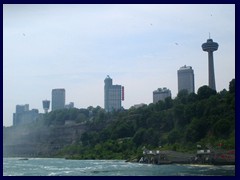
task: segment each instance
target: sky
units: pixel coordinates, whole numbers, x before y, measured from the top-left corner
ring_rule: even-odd
[[[207,52],[202,51],[201,45],[210,37],[219,44],[218,50],[214,52],[214,64],[216,87],[218,92],[224,89],[228,90],[229,83],[235,76],[235,4],[201,4],[191,5],[185,4],[181,5],[165,4],[110,4],[100,4],[96,5],[90,4],[64,4],[60,5],[54,4],[41,5],[37,4],[3,4],[3,126],[12,126],[12,117],[17,105],[28,104],[30,109],[39,109],[39,112],[43,113],[42,100],[51,100],[51,91],[55,88],[66,88],[66,103],[73,102],[76,108],[83,108],[100,106],[104,108],[104,80],[108,74],[113,80],[113,84],[119,84],[125,87],[125,99],[122,103],[123,107],[127,109],[136,104],[144,103],[149,105],[153,100],[153,91],[159,88],[166,87],[171,90],[172,98],[176,97],[178,92],[177,79],[177,70],[184,65],[193,67],[195,79],[195,92],[202,86],[208,84],[208,57]]]

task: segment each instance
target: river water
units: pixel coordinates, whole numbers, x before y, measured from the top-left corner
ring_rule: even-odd
[[[21,158],[3,158],[3,175],[6,176],[235,176],[235,166],[231,165],[225,166],[201,165],[181,165],[177,164],[163,165],[141,164],[137,163],[131,163],[119,160],[68,160],[57,158],[30,158],[27,160],[18,160]]]

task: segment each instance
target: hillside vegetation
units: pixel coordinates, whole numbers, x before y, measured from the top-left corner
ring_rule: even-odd
[[[203,86],[198,89],[197,94],[193,93],[189,94],[184,90],[180,91],[175,99],[167,98],[164,102],[160,101],[156,104],[149,104],[137,109],[133,108],[127,110],[109,113],[105,113],[100,107],[95,108],[91,107],[88,108],[89,113],[78,110],[71,110],[76,113],[73,117],[65,110],[57,112],[53,112],[49,114],[45,121],[46,124],[62,123],[69,118],[76,121],[86,123],[89,129],[83,133],[79,141],[71,145],[66,146],[58,152],[57,156],[63,156],[68,158],[85,159],[127,159],[136,156],[141,156],[143,147],[153,149],[166,149],[184,152],[196,152],[196,144],[206,145],[214,148],[235,149],[235,78],[230,82],[228,91],[225,89],[218,93],[207,86]]]
[[[169,150],[173,150],[181,152],[196,152],[196,144],[213,148],[230,149],[235,149],[235,78],[229,84],[229,90],[223,90],[218,93],[207,86],[203,86],[198,89],[197,94],[193,93],[189,94],[184,90],[179,92],[175,99],[168,98],[155,104],[146,105],[139,108],[132,108],[115,112],[107,113],[100,107],[89,107],[86,109],[81,109],[73,108],[53,111],[45,115],[35,123],[18,127],[13,127],[3,128],[4,153],[9,156],[22,156],[60,157],[82,159],[130,159],[139,158],[142,154],[143,148],[152,149]]]

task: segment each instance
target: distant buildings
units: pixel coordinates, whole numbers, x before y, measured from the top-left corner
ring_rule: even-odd
[[[124,101],[124,87],[120,85],[113,85],[112,83],[112,79],[108,76],[107,76],[104,81],[105,84],[104,89],[104,108],[106,112],[110,112],[114,110],[118,110],[122,108],[122,107],[121,103],[123,99]]]
[[[39,113],[37,109],[35,109],[29,110],[29,104],[24,104],[26,105],[17,105],[16,107],[16,111],[17,112],[13,113],[13,126],[21,125],[26,124],[28,124],[36,121],[39,116]]]
[[[41,119],[43,116],[43,114],[40,114],[38,110],[39,109],[35,109],[29,110],[29,104],[24,104],[26,105],[16,105],[16,111],[17,112],[13,113],[13,126],[14,126],[31,123],[36,121],[37,119]],[[69,102],[71,103],[65,105],[65,89],[53,89],[52,92],[52,110],[55,111],[53,110],[68,108],[66,109],[74,108],[74,104],[73,102]],[[43,108],[46,114],[48,112],[50,105],[50,101],[48,100],[43,100],[42,103]]]
[[[133,108],[137,109],[146,105],[148,104],[141,103],[140,104],[136,104],[131,107],[132,108]]]
[[[24,112],[29,111],[29,104],[24,104],[26,105],[16,105],[16,113],[20,113]]]
[[[74,104],[75,103],[71,102],[70,103],[65,105],[65,108],[69,109],[74,108]]]
[[[186,66],[186,65],[182,67],[177,71],[178,77],[178,92],[184,89],[185,89],[189,92],[187,93],[192,93],[193,91],[193,94],[195,90],[194,89],[194,72],[191,66]]]
[[[53,89],[52,92],[52,111],[59,109],[64,109],[65,107],[65,89]]]
[[[113,85],[112,80],[108,75],[104,81],[105,85],[104,86],[104,108],[106,112],[109,112],[119,110],[122,108],[122,104],[121,104],[124,99],[124,87],[120,85]],[[178,78],[178,92],[185,89],[190,93],[195,93],[194,71],[191,66],[186,66],[181,67],[177,72]],[[38,118],[39,114],[37,109],[29,110],[29,104],[23,105],[16,105],[16,111],[13,115],[13,125],[24,124],[29,123],[34,121]],[[218,50],[218,44],[209,38],[206,43],[202,43],[202,50],[208,52],[209,77],[209,87],[216,90],[214,71],[213,56],[214,51]],[[75,103],[71,102],[65,105],[65,89],[52,89],[52,111],[60,109],[68,108],[66,109],[74,108],[74,104]],[[163,88],[159,88],[153,92],[153,103],[157,103],[159,100],[164,101],[167,97],[171,97],[171,91],[165,87]],[[43,108],[46,114],[48,112],[50,104],[50,100],[45,100],[41,103],[43,103]],[[131,107],[138,108],[144,106],[143,102],[142,104],[137,104]]]
[[[163,88],[158,88],[157,90],[153,91],[153,103],[156,103],[161,100],[162,101],[163,101],[166,99],[164,98],[171,97],[171,91],[165,87]]]

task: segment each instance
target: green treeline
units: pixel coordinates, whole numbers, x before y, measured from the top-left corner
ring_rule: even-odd
[[[80,123],[85,123],[89,129],[81,136],[79,141],[74,144],[65,147],[58,152],[57,156],[80,159],[127,159],[141,156],[143,147],[154,149],[166,149],[187,152],[195,152],[196,148],[196,144],[207,145],[217,148],[220,143],[222,144],[221,148],[228,149],[235,149],[235,78],[229,84],[229,90],[223,90],[218,93],[207,86],[203,86],[198,89],[197,94],[193,93],[189,94],[184,90],[180,91],[175,99],[168,98],[155,104],[150,104],[136,109],[132,108],[116,112],[107,113],[100,107],[84,109],[70,109],[55,111],[48,114],[45,118],[44,125],[60,125],[65,123],[65,121],[70,120]]]

